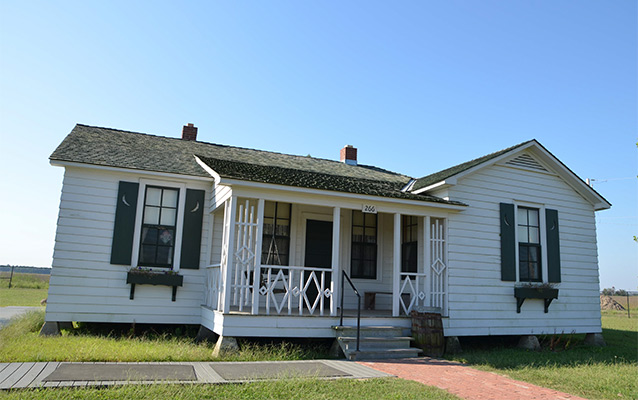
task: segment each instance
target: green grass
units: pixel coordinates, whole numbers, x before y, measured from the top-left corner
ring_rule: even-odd
[[[337,380],[289,379],[290,380],[269,381],[246,384],[220,385],[134,385],[104,388],[69,389],[65,388],[14,391],[4,394],[0,393],[0,398],[28,400],[33,399],[79,399],[194,399],[318,399],[433,399],[450,400],[459,398],[439,389],[426,386],[415,382],[398,379],[381,379],[361,380],[341,379]]]
[[[113,334],[95,334],[87,329],[75,329],[71,332],[63,330],[63,335],[55,337],[40,337],[38,332],[44,321],[44,311],[30,313],[20,318],[0,331],[0,359],[4,362],[73,361],[84,361],[88,362],[101,361],[199,361],[212,360],[237,361],[292,360],[324,358],[329,357],[324,349],[317,346],[294,344],[289,342],[263,343],[240,341],[241,351],[237,354],[229,354],[217,359],[212,356],[213,344],[209,343],[195,344],[191,338],[183,335],[151,334],[136,336]]]
[[[43,274],[14,273],[12,281],[12,287],[8,289],[9,279],[0,279],[0,307],[9,306],[40,306],[41,301],[47,298],[48,294],[49,280],[50,276]],[[1,272],[0,277],[5,278],[9,277],[9,272]]]
[[[545,337],[543,341],[546,346],[541,352],[528,351],[505,346],[480,347],[476,346],[464,349],[464,353],[450,358],[468,364],[479,369],[505,374],[512,378],[551,388],[590,399],[603,399],[636,398],[638,391],[638,381],[636,375],[638,364],[638,318],[628,319],[625,314],[603,312],[603,334],[608,346],[603,348],[590,347],[583,344],[584,335],[563,335],[558,345],[552,350],[547,347],[553,337]]]
[[[50,275],[46,274],[22,273],[14,273],[11,282],[12,288],[46,289],[48,289]],[[9,282],[10,272],[0,272],[0,288],[8,288]]]

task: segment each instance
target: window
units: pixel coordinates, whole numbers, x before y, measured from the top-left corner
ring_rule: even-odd
[[[351,274],[352,278],[369,279],[376,279],[377,275],[377,214],[364,213],[360,211],[354,210],[352,216],[352,240],[351,263]]]
[[[518,241],[519,253],[519,280],[522,282],[542,282],[541,263],[540,227],[539,220],[539,210],[534,208],[518,207],[517,216]]]
[[[401,271],[404,272],[410,272],[417,273],[418,236],[418,219],[414,216],[402,215],[402,248]]]
[[[158,267],[172,267],[175,247],[176,226],[179,190],[177,189],[153,186],[146,186],[144,204],[142,224],[142,234],[140,245],[139,265]]]
[[[262,248],[261,263],[265,265],[276,265],[289,266],[290,229],[291,223],[291,204],[287,203],[274,202],[266,201],[264,208],[264,218]]]

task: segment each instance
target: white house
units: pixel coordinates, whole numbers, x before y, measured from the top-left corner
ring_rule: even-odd
[[[508,335],[533,335],[543,333],[601,333],[595,212],[611,205],[540,144],[535,139],[417,179],[375,167],[357,164],[357,150],[350,145],[341,149],[341,162],[205,143],[196,140],[197,128],[188,124],[179,139],[77,124],[51,156],[51,164],[65,168],[46,316],[48,329],[67,321],[199,324],[223,337],[260,336],[293,337],[335,337],[342,296],[346,315],[344,326],[356,324],[357,297],[348,283],[341,289],[344,273],[350,278],[362,298],[362,326],[410,327],[409,311],[419,306],[441,312],[445,336]],[[550,283],[553,289],[527,288]],[[149,268],[162,274],[138,273]]]

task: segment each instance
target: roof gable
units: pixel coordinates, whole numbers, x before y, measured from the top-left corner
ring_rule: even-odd
[[[494,153],[475,159],[427,176],[417,180],[411,191],[420,194],[424,194],[437,188],[455,185],[458,179],[503,160],[506,165],[522,167],[526,169],[536,170],[538,172],[555,173],[578,193],[593,205],[595,210],[607,209],[612,205],[602,196],[587,184],[570,169],[537,141],[533,139]]]

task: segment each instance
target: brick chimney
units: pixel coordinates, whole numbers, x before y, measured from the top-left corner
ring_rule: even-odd
[[[355,148],[351,145],[347,145],[341,149],[340,154],[340,161],[345,163],[349,165],[357,165],[357,148]]]
[[[189,123],[183,127],[182,136],[182,140],[196,141],[198,128],[193,125],[192,123]]]

